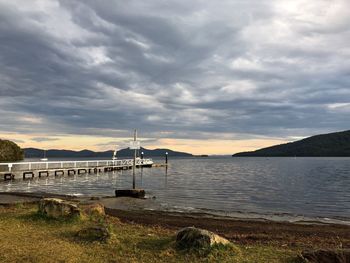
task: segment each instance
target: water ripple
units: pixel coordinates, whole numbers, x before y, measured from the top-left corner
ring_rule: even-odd
[[[274,213],[283,213],[313,217],[342,218],[350,218],[350,158],[225,158],[174,159],[166,173],[165,168],[137,169],[137,186],[145,189],[150,196],[156,196],[158,200],[169,207],[177,207],[220,211],[225,214],[234,212],[259,213],[265,214]],[[78,175],[70,177],[62,177],[36,178],[31,181],[18,180],[11,182],[0,182],[0,191],[44,191],[65,194],[106,196],[104,195],[113,195],[115,188],[130,188],[132,184],[131,171],[120,171],[97,175]]]

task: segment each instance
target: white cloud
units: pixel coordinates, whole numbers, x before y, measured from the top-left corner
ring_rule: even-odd
[[[84,47],[79,49],[79,51],[82,53],[81,56],[84,57],[88,65],[93,65],[93,66],[105,64],[109,62],[112,62],[112,59],[106,55],[106,51],[104,47]]]
[[[231,68],[235,70],[235,69],[240,70],[262,70],[263,68],[263,67],[259,61],[255,60],[250,60],[246,58],[244,58],[238,57],[240,58],[236,58],[231,64]]]
[[[244,80],[240,80],[238,81],[234,81],[220,89],[226,93],[238,96],[251,96],[256,89],[256,85],[250,81]]]
[[[24,117],[19,117],[19,121],[21,121],[32,124],[41,124],[43,120],[41,119],[43,118],[32,116],[22,116]]]

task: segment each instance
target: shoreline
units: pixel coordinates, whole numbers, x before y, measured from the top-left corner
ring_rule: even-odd
[[[131,211],[154,211],[164,213],[175,213],[184,215],[188,215],[220,219],[238,220],[259,221],[283,223],[306,224],[321,224],[323,225],[330,224],[350,226],[350,218],[337,218],[315,217],[299,215],[295,215],[286,213],[268,213],[264,214],[260,213],[239,211],[231,212],[218,211],[203,209],[192,208],[192,209],[178,207],[166,206],[155,199],[151,198],[141,199],[123,199],[123,197],[116,198],[112,197],[103,197],[103,202],[106,207],[110,206],[115,209]]]
[[[66,199],[83,204],[96,203],[102,204],[105,208],[106,214],[110,216],[116,217],[123,222],[131,224],[136,224],[173,230],[177,230],[184,227],[193,226],[206,229],[219,234],[228,239],[240,244],[260,244],[275,245],[293,248],[310,248],[314,247],[333,248],[339,248],[339,246],[346,248],[350,248],[350,226],[346,225],[329,223],[315,222],[281,222],[264,219],[234,218],[218,216],[208,214],[192,213],[185,213],[156,210],[141,208],[147,203],[157,203],[150,199],[139,199],[122,197],[118,198],[106,197],[99,198],[89,197],[80,197],[54,194],[44,193],[8,193],[0,192],[0,205],[6,206],[14,206],[19,203],[37,203],[42,197],[52,197]]]
[[[208,218],[220,220],[238,220],[264,222],[286,223],[297,224],[326,225],[339,225],[350,226],[350,218],[342,217],[333,218],[331,217],[316,217],[300,215],[296,215],[285,213],[265,213],[265,214],[254,212],[235,211],[233,212],[218,211],[203,209],[191,208],[193,209],[165,206],[154,198],[129,198],[109,196],[72,195],[51,193],[47,192],[0,192],[0,205],[9,205],[13,202],[19,201],[30,202],[31,199],[34,202],[42,198],[60,198],[73,201],[81,202],[81,201],[85,202],[89,200],[97,200],[102,203],[107,208],[111,208],[115,210],[128,211],[134,211],[155,212],[163,214],[175,214],[196,217]]]
[[[328,224],[300,224],[284,222],[279,222],[243,219],[230,219],[203,217],[191,214],[175,213],[156,211],[129,211],[106,208],[105,210],[107,215],[118,217],[122,222],[150,226],[154,226],[173,230],[177,230],[184,227],[192,226],[209,230],[214,232],[236,243],[243,244],[256,244],[279,245],[285,247],[294,247],[311,248],[321,246],[324,248],[337,248],[341,246],[345,248],[350,248],[350,227],[344,225]]]
[[[184,227],[193,226],[209,230],[214,232],[228,239],[240,244],[262,244],[284,246],[293,248],[297,247],[304,248],[311,248],[321,246],[325,248],[350,247],[350,225],[309,221],[298,222],[276,221],[260,218],[238,218],[218,216],[210,214],[169,211],[165,211],[154,209],[147,209],[146,203],[157,203],[152,200],[136,199],[120,197],[122,198],[106,198],[99,200],[105,207],[106,214],[117,217],[123,222],[139,224],[149,226],[157,226],[168,229],[177,230]]]

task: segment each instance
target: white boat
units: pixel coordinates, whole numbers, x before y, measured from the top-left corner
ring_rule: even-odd
[[[44,150],[44,158],[41,158],[40,161],[48,161],[48,158],[46,158],[46,150]]]
[[[117,150],[115,150],[113,154],[112,160],[117,160],[117,155],[116,157],[117,153]]]

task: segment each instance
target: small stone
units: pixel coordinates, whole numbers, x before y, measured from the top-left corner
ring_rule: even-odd
[[[90,204],[85,206],[83,209],[86,214],[94,216],[103,216],[105,215],[105,211],[104,206],[98,203],[93,203],[95,204]]]
[[[176,242],[176,243],[179,248],[183,248],[190,249],[192,248],[197,249],[206,249],[211,247],[214,245],[226,245],[230,244],[230,241],[214,233],[207,230],[197,228],[193,227],[187,227],[183,229],[182,229],[177,233]]]
[[[96,226],[94,227],[88,227],[81,230],[77,232],[76,236],[81,239],[82,239],[86,241],[103,241],[103,242],[107,241],[110,237],[110,233],[108,229],[104,226]]]
[[[80,210],[77,205],[61,199],[55,198],[45,198],[40,200],[39,205],[39,213],[43,214],[49,217],[56,218],[68,217],[71,218],[76,217],[80,217],[81,213]]]
[[[301,258],[311,263],[349,263],[350,261],[350,249],[341,249],[337,250],[323,250],[307,251],[303,251],[301,255]]]

